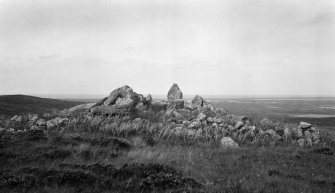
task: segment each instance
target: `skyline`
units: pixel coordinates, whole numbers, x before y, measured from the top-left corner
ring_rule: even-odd
[[[0,94],[59,95],[106,95],[116,88],[127,84],[137,92],[145,94],[164,95],[173,83],[177,83],[185,95],[262,96],[335,96],[335,13],[335,2],[330,0],[321,1],[313,0],[257,0],[245,1],[241,0],[207,1],[174,0],[170,1],[152,0],[137,1],[77,0],[44,1],[40,0],[0,0]]]

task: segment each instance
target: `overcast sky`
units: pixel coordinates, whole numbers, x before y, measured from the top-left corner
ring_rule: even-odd
[[[185,94],[228,95],[335,95],[335,0],[205,0],[118,0],[0,0],[0,94],[82,94],[105,95],[117,87],[128,85],[139,93],[166,94],[170,86],[176,81]]]

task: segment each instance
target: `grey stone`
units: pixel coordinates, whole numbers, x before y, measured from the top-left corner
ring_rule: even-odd
[[[293,139],[292,138],[292,129],[288,127],[287,126],[284,130],[284,132],[283,136],[286,141]]]
[[[239,148],[239,146],[232,138],[228,137],[224,137],[220,140],[221,144],[221,147],[224,149],[235,149]]]
[[[183,98],[183,94],[178,85],[177,84],[173,84],[168,92],[168,93],[167,97],[169,101],[181,99]]]
[[[234,127],[235,130],[237,130],[241,129],[244,125],[245,124],[241,121],[238,121]]]
[[[204,100],[201,96],[197,95],[196,95],[192,101],[192,106],[197,107],[202,107],[204,102]]]
[[[138,94],[133,91],[133,89],[126,85],[125,86],[118,88],[111,92],[109,96],[103,103],[104,106],[114,105],[118,99],[118,98],[131,99],[132,103],[138,102],[139,98]]]
[[[204,113],[200,113],[197,117],[197,121],[201,121],[206,120],[206,115]]]
[[[208,117],[207,120],[207,122],[212,123],[214,122],[212,117]]]
[[[46,126],[46,121],[43,119],[39,119],[36,121],[36,125],[39,126]]]
[[[303,130],[311,128],[312,125],[309,123],[304,122],[300,122],[299,124],[299,128],[303,129]]]

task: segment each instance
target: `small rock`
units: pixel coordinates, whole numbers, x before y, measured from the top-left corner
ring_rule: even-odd
[[[140,118],[135,118],[133,121],[134,123],[141,122],[143,120]]]
[[[217,123],[213,123],[212,126],[214,127],[218,127],[218,124]]]
[[[1,128],[0,126],[0,132],[6,131],[5,130],[5,128]]]
[[[272,129],[268,129],[270,130],[266,130],[265,133],[270,135],[272,138],[278,140],[282,138]]]
[[[235,129],[232,125],[228,125],[227,127],[228,131],[234,131]]]
[[[11,121],[15,121],[18,116],[19,115],[15,115],[9,120]]]
[[[286,141],[287,140],[291,140],[292,138],[292,129],[288,127],[287,126],[284,130],[284,134],[283,135]]]
[[[202,123],[198,121],[196,121],[192,123],[187,127],[192,128],[200,128],[202,124]]]
[[[198,137],[202,135],[203,134],[203,130],[201,128],[196,131],[196,136]]]
[[[239,148],[239,146],[232,138],[228,137],[223,137],[220,142],[221,142],[221,147],[225,149],[234,149]]]
[[[197,121],[202,121],[206,119],[206,115],[204,113],[200,113],[197,118]]]
[[[21,122],[22,120],[22,116],[14,115],[16,116],[14,116],[9,120],[16,122]]]
[[[189,136],[196,136],[196,134],[197,130],[195,129],[187,129],[186,131],[186,135]]]
[[[15,129],[14,128],[10,128],[9,130],[8,128],[8,132],[14,133],[15,131]]]
[[[222,119],[218,118],[213,118],[213,122],[218,123],[218,124],[222,123]]]
[[[241,121],[238,121],[235,126],[234,128],[237,130],[241,129],[244,125],[245,124]]]
[[[188,126],[193,122],[189,121],[183,121],[183,124],[184,126]]]
[[[208,117],[207,120],[207,122],[212,123],[214,122],[212,117]]]
[[[46,126],[46,121],[43,119],[39,119],[36,121],[36,125],[39,126]]]
[[[309,123],[304,122],[300,122],[299,124],[299,128],[300,128],[304,130],[311,128],[312,125]]]

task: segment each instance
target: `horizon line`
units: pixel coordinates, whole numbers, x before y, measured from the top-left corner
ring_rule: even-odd
[[[183,97],[186,98],[192,98],[197,95],[199,95],[203,97],[204,98],[279,98],[277,97],[286,98],[335,98],[335,95],[288,95],[284,94],[280,95],[273,95],[267,94],[269,95],[258,94],[250,95],[230,94],[232,95],[226,94],[184,94]],[[105,97],[108,96],[105,94],[1,94],[0,96],[22,95],[28,96],[32,96],[44,98],[66,99],[93,99]],[[166,98],[167,94],[151,94],[152,97],[162,98]]]

